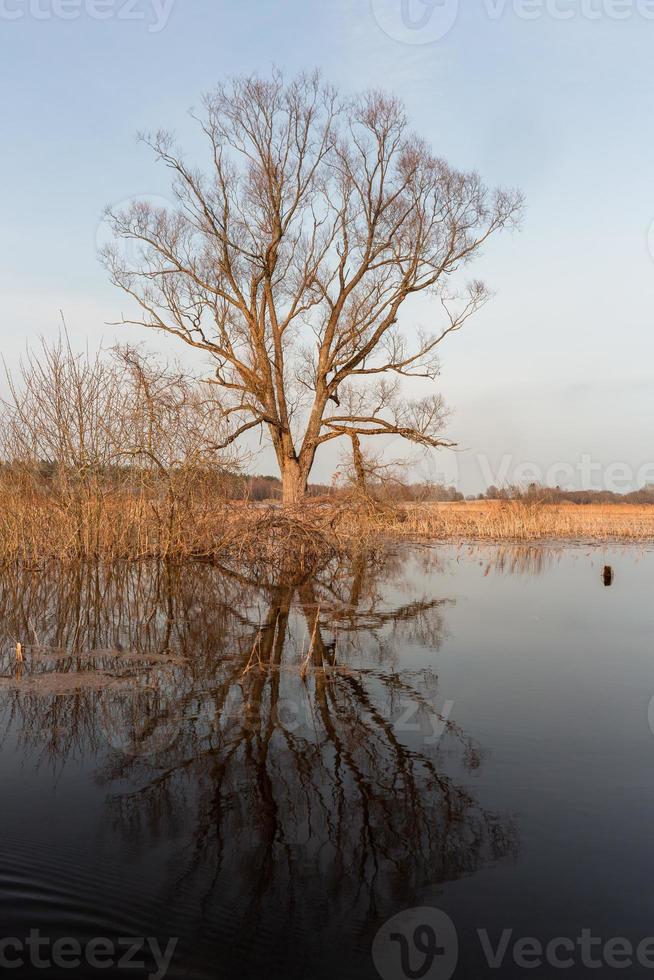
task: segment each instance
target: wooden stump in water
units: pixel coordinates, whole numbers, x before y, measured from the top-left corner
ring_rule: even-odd
[[[603,574],[603,582],[605,587],[609,587],[613,585],[614,579],[614,572],[612,566],[608,565],[604,567]]]

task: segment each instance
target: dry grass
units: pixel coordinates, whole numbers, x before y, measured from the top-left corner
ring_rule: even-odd
[[[82,492],[51,492],[26,481],[22,487],[13,481],[0,481],[0,560],[24,560],[29,561],[53,559],[71,561],[99,558],[105,560],[204,556],[208,557],[227,547],[232,530],[225,503],[205,493],[189,494],[171,504],[164,493],[155,489],[109,490],[100,486],[87,488]]]
[[[521,501],[477,501],[471,502],[410,505],[403,508],[403,521],[387,529],[394,535],[407,535],[451,540],[460,539],[499,541],[562,540],[654,540],[654,506],[630,504],[544,504]]]
[[[273,583],[288,583],[305,578],[338,554],[342,544],[333,526],[332,510],[309,506],[299,509],[260,507],[250,505],[233,510],[228,518],[229,537],[223,545],[224,557],[246,566],[253,577]]]
[[[0,480],[0,561],[40,561],[54,559],[64,561],[160,558],[225,560],[260,568],[263,576],[269,568],[282,577],[307,574],[340,551],[383,538],[501,541],[576,540],[654,540],[654,505],[553,505],[519,501],[412,504],[395,507],[352,498],[309,502],[295,510],[264,507],[225,500],[211,486],[200,483],[171,501],[161,488],[143,486],[137,489],[110,491],[100,485],[75,494],[50,492],[31,481]]]
[[[339,539],[333,528],[333,511],[312,507],[293,510],[264,507],[226,499],[212,482],[182,480],[171,497],[169,484],[141,482],[130,488],[113,486],[101,480],[61,487],[12,472],[0,475],[0,560],[32,563],[53,560],[69,563],[93,560],[200,559],[246,565],[262,578],[287,580],[310,573],[339,551]]]

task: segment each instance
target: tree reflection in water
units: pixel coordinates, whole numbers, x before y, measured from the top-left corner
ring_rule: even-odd
[[[480,749],[439,710],[438,678],[433,670],[403,667],[406,648],[439,649],[449,601],[421,594],[428,578],[410,579],[406,558],[378,552],[331,565],[311,581],[289,585],[252,581],[244,569],[156,564],[81,568],[66,574],[4,571],[0,585],[0,614],[3,632],[2,692],[4,723],[17,720],[26,746],[59,767],[72,755],[92,754],[97,761],[96,777],[109,793],[107,829],[145,847],[169,841],[165,878],[172,909],[184,910],[207,944],[238,935],[240,954],[293,968],[315,947],[348,959],[343,943],[366,943],[374,923],[406,906],[419,904],[426,886],[458,878],[516,851],[512,822],[484,809],[464,786],[463,769],[480,765]],[[26,663],[17,669],[12,650],[17,639],[26,647]],[[422,558],[433,572],[433,552]]]

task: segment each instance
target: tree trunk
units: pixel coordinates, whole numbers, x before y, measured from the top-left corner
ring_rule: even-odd
[[[287,458],[284,462],[282,469],[282,501],[284,506],[292,506],[302,501],[306,497],[307,483],[307,479],[304,475],[297,459]]]
[[[358,488],[361,492],[366,493],[366,473],[364,460],[361,448],[360,440],[357,433],[351,432],[350,434],[352,445],[354,471]]]

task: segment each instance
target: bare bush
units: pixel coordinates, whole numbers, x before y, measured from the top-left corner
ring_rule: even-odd
[[[1,432],[2,468],[0,486],[3,502],[0,518],[0,553],[30,557],[110,557],[181,554],[210,551],[222,535],[224,500],[238,462],[234,452],[222,447],[221,411],[208,387],[130,348],[95,354],[75,352],[65,334],[53,346],[43,342],[38,355],[28,350],[15,376],[8,372],[10,397],[3,403]]]

